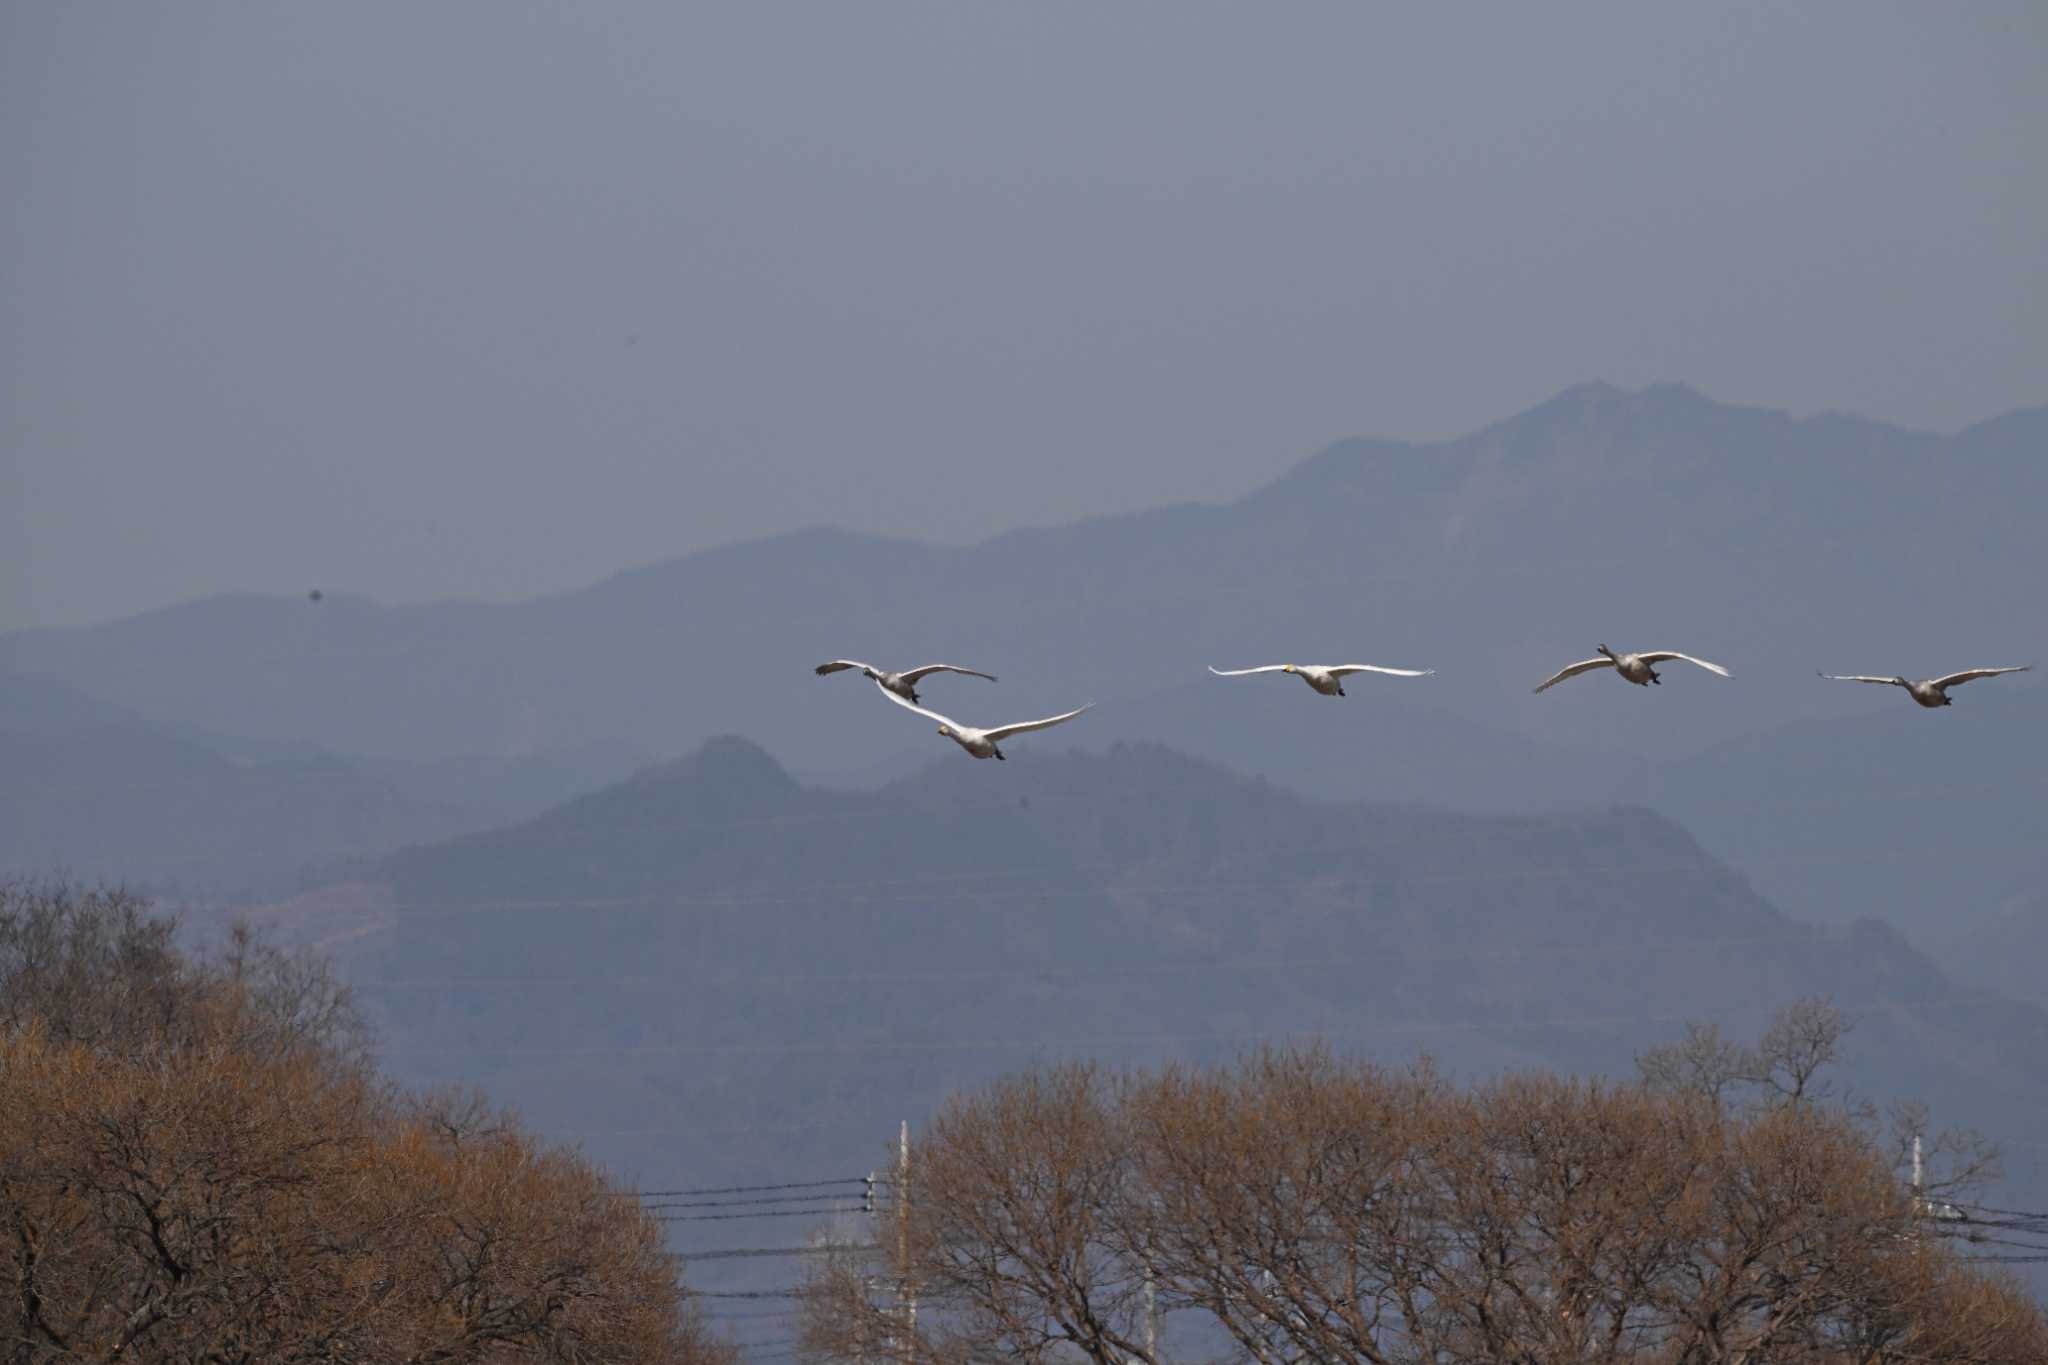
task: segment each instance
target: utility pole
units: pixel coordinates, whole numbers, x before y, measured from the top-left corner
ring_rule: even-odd
[[[910,1156],[908,1122],[903,1120],[899,1132],[898,1197],[898,1264],[901,1277],[900,1297],[904,1308],[903,1363],[908,1365],[912,1357],[916,1319],[916,1299],[907,1264],[908,1236],[907,1222],[910,1202]]]
[[[855,1346],[855,1365],[866,1365],[867,1343],[866,1311],[871,1281],[866,1264],[861,1264],[859,1282],[861,1302],[854,1316]],[[876,1197],[877,1173],[871,1170],[864,1179],[863,1212],[872,1218],[877,1212]],[[879,1237],[871,1225],[869,1243],[879,1243]]]
[[[1912,1171],[1913,1207],[1916,1218],[1916,1236],[1919,1221],[1926,1219],[1941,1221],[1967,1221],[1967,1214],[1953,1203],[1929,1200],[1923,1194],[1922,1138],[1916,1132],[1912,1147]]]

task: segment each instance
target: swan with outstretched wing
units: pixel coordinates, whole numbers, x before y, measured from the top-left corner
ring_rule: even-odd
[[[1076,718],[1091,708],[1093,703],[1056,716],[983,729],[965,725],[907,700],[886,688],[882,694],[896,704],[938,723],[938,734],[951,739],[970,755],[978,759],[1005,759],[998,743],[1015,735],[1050,728]]]
[[[1692,656],[1674,651],[1650,651],[1619,655],[1601,643],[1596,657],[1570,664],[1532,690],[1539,694],[1561,681],[1598,669],[1612,668],[1625,680],[1639,686],[1661,684],[1661,679],[1652,665],[1673,660],[1687,662],[1724,678],[1733,676],[1726,667]]]
[[[1934,679],[1912,680],[1899,676],[1840,675],[1819,674],[1825,679],[1898,686],[1902,688],[1923,708],[1936,708],[1951,705],[1952,701],[1947,695],[1948,688],[1977,679],[2030,670],[2030,665],[1966,670]]]
[[[1413,670],[1363,664],[1347,664],[1328,666],[1288,664],[1277,664],[1241,669],[1221,670],[1209,665],[1209,672],[1221,677],[1233,677],[1264,673],[1279,672],[1298,676],[1319,694],[1330,696],[1346,696],[1341,681],[1344,677],[1359,673],[1371,673],[1401,677],[1419,677],[1432,675],[1435,670]]]
[[[948,672],[995,681],[994,675],[963,667],[947,664],[931,664],[899,672],[884,670],[863,662],[847,659],[834,659],[818,665],[814,671],[820,677],[841,671],[857,670],[874,681],[888,693],[914,703],[921,701],[916,689],[917,682],[934,673]]]

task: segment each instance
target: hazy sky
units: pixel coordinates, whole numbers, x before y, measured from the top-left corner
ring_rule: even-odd
[[[1718,398],[1809,412],[1836,408],[1945,431],[2048,397],[2048,13],[2037,4],[1518,5],[902,3],[128,5],[12,2],[0,22],[0,627],[95,621],[222,589],[363,591],[386,600],[531,596],[707,545],[820,522],[937,540],[1247,489],[1338,436],[1460,434],[1582,380],[1684,380]]]

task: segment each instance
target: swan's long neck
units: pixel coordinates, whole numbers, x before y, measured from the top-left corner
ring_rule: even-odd
[[[1597,646],[1597,652],[1610,660],[1618,662],[1618,657],[1610,648],[1603,643]]]

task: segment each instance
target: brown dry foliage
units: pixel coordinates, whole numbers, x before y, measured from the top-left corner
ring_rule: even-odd
[[[2048,1324],[2011,1281],[1963,1264],[1923,1229],[1885,1151],[1853,1117],[1808,1102],[1736,1109],[1703,1095],[1526,1076],[1460,1091],[1423,1069],[1392,1073],[1314,1051],[1262,1053],[1226,1070],[1107,1076],[1084,1066],[1029,1073],[951,1102],[915,1147],[900,1244],[885,1227],[878,1264],[831,1264],[815,1278],[805,1309],[803,1347],[813,1358],[966,1362],[1071,1359],[1156,1365],[1168,1352],[1148,1338],[1143,1300],[1148,1281],[1176,1341],[1259,1365],[1293,1362],[1614,1362],[2005,1363],[2048,1360]]]
[[[725,1363],[730,1351],[711,1340],[689,1305],[657,1224],[574,1153],[545,1149],[503,1116],[481,1123],[476,1106],[457,1099],[400,1100],[374,1079],[346,995],[319,967],[236,937],[220,960],[194,964],[172,950],[168,931],[125,896],[14,888],[0,891],[0,1360],[11,1362],[183,1361],[474,1362],[510,1360]]]

